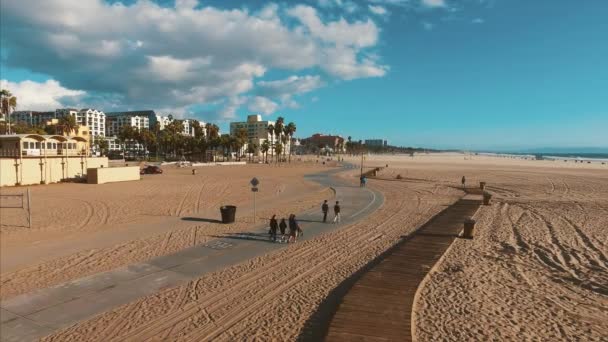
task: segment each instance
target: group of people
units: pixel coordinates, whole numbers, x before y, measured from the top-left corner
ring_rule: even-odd
[[[285,218],[281,218],[280,223],[274,214],[270,220],[270,229],[269,231],[270,239],[275,242],[277,241],[278,233],[279,232],[281,233],[279,241],[281,243],[293,243],[297,242],[297,237],[303,235],[303,231],[298,223],[296,219],[295,214],[291,214],[288,219],[288,222],[286,222]],[[289,232],[286,231],[289,226]]]
[[[340,214],[341,208],[339,204],[339,201],[336,201],[333,210],[334,208],[334,216],[333,223],[335,224],[340,223],[341,219],[341,215]],[[321,207],[323,215],[323,223],[327,223],[327,217],[329,210],[329,206],[327,202],[329,201],[325,200]]]
[[[275,214],[270,219],[269,239],[275,242],[285,243],[296,243],[298,237],[303,235],[303,231],[300,226],[296,218],[295,214],[291,214],[286,222],[285,217],[278,221]],[[341,208],[338,200],[333,207],[334,213],[333,223],[337,224],[341,222],[341,214],[340,216]],[[323,222],[326,223],[329,210],[329,205],[327,200],[325,200],[321,207],[323,215]],[[287,227],[290,230],[287,232]]]

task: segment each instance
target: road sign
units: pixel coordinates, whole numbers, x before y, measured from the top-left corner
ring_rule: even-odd
[[[258,192],[258,188],[256,187],[252,187],[251,190],[253,192]]]
[[[250,183],[253,187],[257,187],[258,183],[259,185],[259,181],[258,179],[254,177],[250,182]]]

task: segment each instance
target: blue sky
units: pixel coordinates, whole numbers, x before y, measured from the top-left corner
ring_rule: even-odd
[[[608,146],[608,2],[601,0],[580,1],[466,0],[322,0],[278,2],[246,1],[203,1],[189,0],[148,2],[84,0],[2,0],[1,82],[20,98],[20,109],[53,109],[59,106],[94,106],[106,111],[145,108],[219,123],[225,129],[228,122],[255,112],[273,120],[279,114],[297,123],[299,137],[318,132],[351,135],[355,139],[384,138],[397,145],[474,149],[502,149],[547,147]]]

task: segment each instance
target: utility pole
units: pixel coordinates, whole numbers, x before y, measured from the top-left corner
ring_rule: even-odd
[[[361,166],[360,177],[364,176],[363,175],[363,168],[364,156],[362,152],[361,157]]]

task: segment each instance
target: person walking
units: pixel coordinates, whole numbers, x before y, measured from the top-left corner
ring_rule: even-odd
[[[329,207],[327,202],[329,201],[325,200],[324,199],[324,203],[322,205],[323,220],[323,223],[326,223],[327,215],[328,215]]]
[[[463,176],[461,181],[462,185],[463,190],[465,188],[465,184],[466,180],[465,176]]]
[[[297,242],[297,239],[299,227],[294,214],[289,215],[289,224],[288,222],[289,228],[289,238],[288,243],[293,242],[293,243]]]
[[[281,235],[281,242],[285,242],[286,240],[286,232],[287,224],[285,220],[285,218],[282,218],[279,224],[279,227]]]
[[[334,224],[339,223],[340,223],[341,219],[341,215],[340,214],[341,208],[339,204],[339,200],[338,202],[337,200],[334,206],[334,213],[335,215],[333,221]]]
[[[361,186],[363,187],[367,187],[366,186],[367,179],[366,176],[362,176],[361,182]]]
[[[269,229],[270,239],[275,242],[276,242],[277,235],[277,231],[279,227],[278,224],[276,217],[276,215],[273,215],[270,220],[270,231]]]

